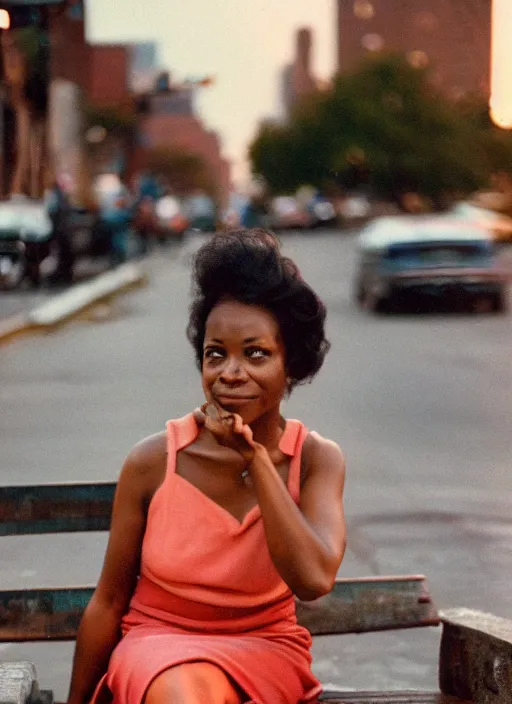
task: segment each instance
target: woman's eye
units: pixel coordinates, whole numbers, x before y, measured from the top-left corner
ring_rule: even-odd
[[[254,359],[261,359],[269,356],[269,352],[266,350],[259,348],[251,348],[247,350],[246,349],[246,354],[249,358]]]
[[[222,350],[215,348],[209,348],[205,350],[204,354],[205,358],[213,358],[215,359],[222,358],[224,355]]]

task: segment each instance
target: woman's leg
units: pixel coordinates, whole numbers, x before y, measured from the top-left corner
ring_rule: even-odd
[[[248,700],[221,668],[207,662],[192,662],[172,667],[155,678],[148,689],[143,704],[206,704],[240,704]]]

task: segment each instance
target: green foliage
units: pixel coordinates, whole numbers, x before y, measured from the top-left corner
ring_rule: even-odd
[[[86,130],[92,127],[102,127],[111,135],[122,137],[131,138],[136,127],[136,118],[134,114],[128,111],[113,107],[105,106],[106,107],[91,105],[85,106],[84,125]]]
[[[199,156],[183,150],[166,148],[159,148],[148,151],[145,160],[145,166],[156,174],[163,178],[176,194],[185,195],[196,189],[202,190],[211,195],[215,196],[215,186],[209,170],[204,160]]]
[[[329,90],[309,98],[298,106],[286,124],[263,126],[250,147],[253,172],[263,175],[273,193],[291,192],[304,183],[331,190],[334,186],[346,188],[364,180],[379,196],[397,198],[411,190],[438,202],[447,194],[471,192],[485,183],[496,167],[512,169],[512,139],[492,127],[480,99],[461,106],[452,102],[432,88],[427,70],[414,68],[399,56],[389,55],[367,60],[356,74],[336,77]]]

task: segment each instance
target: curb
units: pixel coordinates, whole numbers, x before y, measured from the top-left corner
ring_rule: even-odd
[[[26,313],[21,313],[0,321],[0,345],[10,341],[17,337],[30,333],[43,332],[49,332],[68,322],[79,314],[101,302],[108,300],[116,296],[147,284],[148,278],[146,273],[133,263],[127,263],[112,271],[101,274],[90,281],[73,286],[68,290],[61,294],[56,295],[49,300]]]

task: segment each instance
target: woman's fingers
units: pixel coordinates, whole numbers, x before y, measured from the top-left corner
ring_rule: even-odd
[[[238,414],[234,414],[233,417],[233,431],[238,434],[243,434],[243,432],[244,424],[242,419]]]

